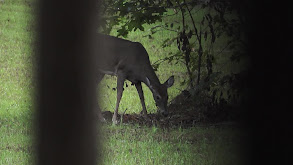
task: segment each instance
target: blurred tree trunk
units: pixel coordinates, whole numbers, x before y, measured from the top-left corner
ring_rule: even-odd
[[[40,4],[39,8],[40,12],[39,20],[39,44],[37,58],[39,59],[37,76],[38,78],[38,92],[36,100],[37,110],[36,132],[38,141],[37,146],[37,164],[44,165],[63,165],[67,164],[72,165],[92,165],[96,164],[97,158],[97,129],[93,119],[96,106],[96,86],[94,77],[95,53],[93,50],[93,41],[96,25],[94,20],[97,20],[93,12],[97,13],[96,1],[85,0],[81,1],[75,0],[40,0]]]

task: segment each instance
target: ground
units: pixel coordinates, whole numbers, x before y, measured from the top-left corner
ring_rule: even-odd
[[[227,120],[227,116],[229,112],[219,110],[219,107],[208,109],[202,105],[196,105],[193,100],[194,99],[187,90],[185,90],[173,99],[168,107],[169,115],[165,117],[157,113],[151,113],[147,115],[147,118],[139,114],[126,114],[127,110],[122,112],[118,115],[118,119],[123,123],[127,123],[143,125],[150,126],[156,126],[164,128],[169,127],[180,127],[185,128],[192,127],[199,124],[212,125],[236,125],[238,121],[232,120]],[[107,111],[102,112],[102,113],[107,122],[111,122],[113,114],[113,112]],[[220,111],[215,114],[207,111]],[[219,115],[220,112],[223,115]],[[122,120],[120,119],[122,115]]]

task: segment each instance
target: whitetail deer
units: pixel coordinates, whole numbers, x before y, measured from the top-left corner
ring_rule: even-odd
[[[165,83],[161,84],[155,72],[150,63],[149,57],[147,52],[140,42],[133,42],[126,40],[118,38],[105,35],[98,34],[99,42],[99,52],[101,60],[97,61],[103,61],[98,63],[97,76],[97,83],[99,83],[102,79],[105,74],[117,76],[117,99],[116,106],[112,120],[113,124],[117,124],[117,115],[120,101],[122,96],[123,90],[124,81],[127,79],[134,84],[136,88],[141,101],[142,109],[141,113],[145,116],[147,116],[147,112],[145,104],[143,91],[142,89],[141,82],[143,82],[148,86],[152,93],[155,101],[160,113],[167,117],[168,113],[167,106],[168,96],[167,89],[173,85],[174,81],[174,76],[171,76]]]

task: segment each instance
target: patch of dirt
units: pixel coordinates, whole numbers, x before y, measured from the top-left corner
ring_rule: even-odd
[[[209,124],[218,125],[222,123],[226,124],[226,123],[230,124],[234,122],[224,122],[227,120],[227,113],[229,113],[229,109],[224,111],[220,108],[216,109],[215,108],[205,104],[197,105],[191,96],[188,91],[183,91],[182,93],[173,99],[168,107],[169,115],[165,117],[158,114],[148,114],[147,118],[139,114],[126,114],[122,115],[122,114],[118,115],[118,118],[121,122],[121,115],[122,117],[122,123],[135,124],[151,126],[156,126],[165,128],[174,127],[180,127],[185,128],[194,126],[200,124]],[[102,113],[107,122],[111,122],[113,113],[109,111],[104,111]]]

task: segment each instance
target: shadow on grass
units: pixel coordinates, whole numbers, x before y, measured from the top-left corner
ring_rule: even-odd
[[[173,99],[168,107],[169,115],[165,117],[159,114],[148,114],[146,118],[140,114],[119,114],[118,117],[119,121],[126,124],[131,124],[149,126],[156,126],[162,128],[174,128],[178,127],[183,128],[187,128],[196,126],[201,125],[211,125],[218,126],[225,125],[234,126],[238,124],[236,117],[232,118],[230,117],[234,115],[235,110],[227,106],[223,107],[213,107],[204,103],[196,104],[193,97],[191,97],[188,91],[184,91]],[[111,123],[113,112],[108,111],[104,111],[103,115],[107,122]]]

